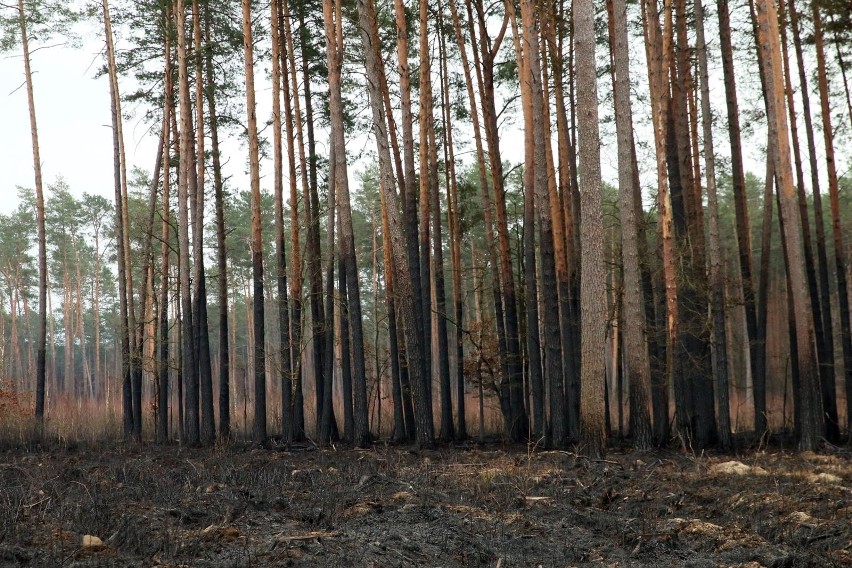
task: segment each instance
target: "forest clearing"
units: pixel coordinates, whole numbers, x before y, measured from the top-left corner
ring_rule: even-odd
[[[0,456],[0,564],[32,566],[169,566],[490,567],[644,566],[739,567],[840,567],[852,564],[852,464],[849,452],[795,453],[777,447],[731,455],[696,455],[664,451],[647,453],[615,449],[606,460],[589,459],[567,451],[546,451],[536,447],[464,444],[422,451],[379,444],[369,450],[318,450],[305,444],[286,448],[272,443],[267,450],[241,444],[222,449],[189,449],[178,446],[111,448],[71,446],[46,452],[4,451]]]

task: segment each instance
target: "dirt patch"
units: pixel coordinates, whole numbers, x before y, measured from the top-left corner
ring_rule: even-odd
[[[191,450],[169,447],[0,454],[0,565],[55,566],[407,566],[749,566],[852,566],[852,465],[848,454],[798,456],[782,453],[696,458],[673,453],[619,454],[594,462],[569,453],[471,445],[424,452],[382,446],[369,451],[271,451],[238,446],[223,450]]]

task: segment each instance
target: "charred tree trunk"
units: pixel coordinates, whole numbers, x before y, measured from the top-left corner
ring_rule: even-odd
[[[253,291],[254,364],[254,383],[255,387],[254,416],[252,436],[255,443],[262,444],[267,441],[266,366],[265,327],[264,322],[263,240],[262,233],[259,155],[254,82],[254,62],[251,7],[251,0],[242,0],[242,21],[246,91],[247,122],[249,146],[249,156],[252,214],[252,269]]]
[[[629,56],[626,13],[626,4],[624,0],[612,0],[613,55],[614,63],[613,82],[614,86],[619,170],[619,211],[621,227],[621,251],[623,271],[623,319],[624,327],[623,340],[626,353],[626,373],[630,388],[630,432],[636,449],[648,449],[653,443],[650,416],[648,406],[650,398],[650,369],[645,334],[645,321],[639,263],[638,222],[636,215],[636,191],[633,173],[633,131],[630,92]],[[619,419],[619,434],[623,433]],[[619,404],[619,417],[622,408]]]
[[[820,97],[824,145],[832,223],[832,228],[840,321],[841,343],[845,374],[845,384],[847,395],[847,418],[852,407],[850,393],[852,385],[852,330],[850,318],[844,239],[842,227],[838,181],[834,149],[834,133],[831,118],[831,108],[829,98],[829,89],[826,74],[826,61],[819,0],[811,0],[814,37],[817,59],[817,78]],[[839,441],[839,430],[834,373],[827,373],[822,376],[822,398],[826,424],[826,435],[829,441]]]
[[[36,195],[36,211],[38,254],[38,289],[39,299],[38,330],[36,352],[36,393],[35,414],[37,422],[37,436],[41,436],[43,432],[45,409],[46,377],[47,298],[47,264],[44,197],[37,123],[36,118],[29,47],[26,22],[26,15],[23,0],[18,0],[18,13],[24,57],[25,75],[31,134]],[[113,119],[115,122],[115,95],[112,82],[110,83],[113,109]],[[125,435],[129,434],[128,425],[128,409],[125,401]],[[111,38],[108,43],[108,55],[113,55]],[[120,195],[120,184],[117,178],[117,195]],[[104,0],[104,10],[108,10],[106,0]],[[121,330],[125,332],[122,336],[126,335],[126,326]],[[107,28],[109,39],[112,32]],[[115,172],[119,172],[117,163]],[[116,130],[114,125],[114,140]]]
[[[799,435],[799,449],[804,450],[814,450],[824,428],[817,362],[813,347],[814,337],[814,324],[804,270],[802,256],[801,225],[796,196],[791,177],[790,154],[785,106],[777,14],[774,2],[765,0],[755,0],[759,33],[759,43],[763,58],[763,66],[766,79],[770,137],[777,141],[775,158],[776,172],[776,182],[779,187],[781,206],[780,214],[783,221],[783,238],[786,242],[789,259],[791,294],[795,315],[800,386],[796,403],[801,410],[802,425]]]
[[[282,42],[284,35],[282,30],[283,14],[279,0],[272,0],[270,7],[272,11],[271,18],[272,54],[272,87],[273,99],[272,104],[274,177],[274,201],[277,285],[277,305],[279,332],[279,350],[282,415],[282,435],[285,442],[293,441],[293,402],[292,398],[293,382],[292,340],[290,332],[291,324],[288,298],[287,271],[285,247],[283,204],[283,159],[282,136],[281,97],[282,81],[285,87],[285,99],[287,98],[289,81],[282,77],[282,67],[286,68],[286,59],[282,53],[284,49]],[[288,114],[286,118],[287,126],[287,139],[291,142],[292,118]],[[290,170],[291,183],[295,184],[294,172]],[[285,100],[285,106],[290,102]]]
[[[394,259],[397,271],[396,276],[410,274],[407,264],[407,254],[402,233],[402,226],[398,217],[398,207],[393,191],[395,184],[393,177],[386,125],[381,94],[378,90],[381,65],[378,31],[374,6],[370,0],[358,0],[359,23],[365,56],[374,133],[378,145],[380,174],[382,179],[380,185],[388,205],[387,210]],[[433,443],[433,430],[431,409],[427,402],[427,391],[424,378],[418,374],[422,368],[420,361],[425,351],[416,322],[415,311],[419,307],[414,304],[411,291],[413,278],[400,277],[396,281],[399,286],[400,314],[402,318],[406,341],[406,354],[409,364],[409,371],[414,390],[414,396],[417,442],[420,447],[430,447]]]

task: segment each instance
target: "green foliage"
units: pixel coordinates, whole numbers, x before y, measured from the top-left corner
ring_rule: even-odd
[[[78,4],[61,0],[25,0],[24,5],[28,40],[32,43],[42,43],[57,37],[74,44],[78,39],[71,27],[80,19],[81,13],[78,9]],[[21,43],[20,17],[17,2],[13,3],[4,3],[0,9],[0,53],[18,50]]]

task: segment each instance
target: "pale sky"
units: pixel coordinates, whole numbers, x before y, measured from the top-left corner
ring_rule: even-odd
[[[40,50],[32,54],[34,93],[44,184],[51,184],[61,175],[77,196],[84,192],[101,194],[109,198],[113,195],[112,166],[112,137],[108,82],[106,77],[93,78],[103,58],[99,53],[100,43],[96,40],[86,42],[82,48],[56,47]],[[8,213],[17,205],[16,186],[34,187],[33,161],[23,61],[20,53],[3,54],[0,60],[0,123],[3,133],[0,137],[0,169],[3,173],[0,204],[0,213]],[[126,149],[129,166],[138,165],[148,170],[152,168],[157,141],[149,135],[137,117],[125,122]]]

